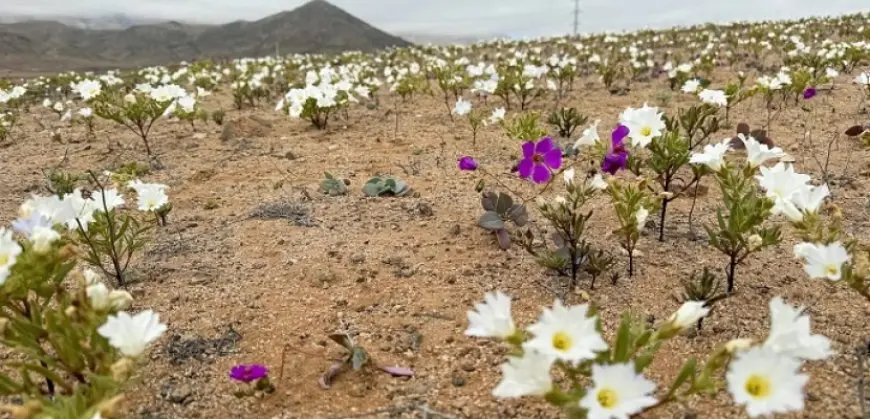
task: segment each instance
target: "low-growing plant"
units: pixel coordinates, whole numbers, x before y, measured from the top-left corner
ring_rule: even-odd
[[[482,193],[481,200],[481,204],[485,212],[481,216],[478,221],[478,225],[482,228],[494,234],[501,249],[509,249],[511,242],[507,222],[511,222],[518,227],[523,227],[528,221],[528,215],[527,210],[524,204],[514,203],[513,199],[508,193],[492,191]]]
[[[548,117],[548,123],[556,129],[560,137],[565,138],[569,138],[573,136],[576,129],[587,123],[588,117],[579,113],[576,108],[570,107],[572,108],[562,108],[557,111],[551,112]]]
[[[346,195],[348,191],[349,180],[337,178],[328,172],[324,172],[325,179],[322,180],[320,184],[320,190],[325,194],[332,196]]]
[[[363,191],[365,195],[370,197],[387,196],[395,196],[399,197],[409,195],[412,191],[411,187],[406,183],[400,179],[390,177],[372,176],[363,186]]]

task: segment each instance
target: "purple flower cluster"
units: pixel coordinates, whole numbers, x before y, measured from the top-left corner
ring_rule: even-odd
[[[620,124],[613,130],[611,137],[611,143],[601,165],[601,170],[612,175],[618,171],[626,168],[628,156],[628,152],[624,144],[624,139],[628,136],[630,129],[624,125]]]
[[[244,382],[248,383],[259,380],[268,376],[268,369],[265,365],[255,364],[248,365],[240,364],[231,368],[230,374],[230,378],[236,381]]]
[[[815,88],[816,87],[807,87],[803,92],[803,99],[807,100],[811,99],[816,96],[817,92]]]
[[[458,166],[460,170],[465,171],[474,171],[478,168],[479,164],[473,157],[469,156],[461,156],[458,160]]]

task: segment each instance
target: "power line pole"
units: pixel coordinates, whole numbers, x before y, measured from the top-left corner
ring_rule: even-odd
[[[579,0],[574,0],[574,12],[573,31],[573,35],[576,36],[578,35],[579,19],[580,8],[580,4]]]

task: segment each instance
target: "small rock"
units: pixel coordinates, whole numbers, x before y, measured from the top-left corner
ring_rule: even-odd
[[[169,394],[168,399],[172,402],[178,404],[186,404],[192,401],[192,390],[187,386],[179,386],[173,388]]]
[[[458,374],[454,374],[451,380],[452,385],[456,387],[463,387],[466,383],[466,382],[465,378]]]
[[[465,361],[460,366],[462,370],[468,372],[472,372],[476,370],[476,365],[471,361]]]
[[[352,255],[350,259],[352,263],[359,264],[365,263],[366,257],[364,253],[357,253]]]

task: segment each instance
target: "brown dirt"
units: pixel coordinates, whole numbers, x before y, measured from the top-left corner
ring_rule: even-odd
[[[517,298],[514,313],[519,324],[528,325],[555,297],[546,285],[553,282],[521,249],[498,250],[492,237],[475,225],[481,208],[473,189],[477,175],[456,171],[456,156],[471,153],[512,185],[532,191],[507,173],[519,152],[519,144],[504,138],[496,127],[485,128],[473,149],[467,123],[450,121],[440,100],[423,97],[400,107],[398,132],[391,98],[382,97],[380,109],[352,108],[349,120],[336,122],[325,133],[271,112],[271,104],[259,111],[227,112],[227,121],[256,113],[273,127],[236,142],[221,141],[221,128],[210,125],[194,135],[185,123],[161,122],[151,142],[165,168],[145,178],[170,185],[173,205],[169,226],[157,232],[154,241],[134,268],[141,280],[130,286],[136,300],[134,310],[153,307],[170,326],[167,335],[157,343],[128,403],[131,418],[279,418],[422,417],[420,405],[461,418],[557,418],[557,411],[534,399],[495,401],[489,393],[498,381],[505,350],[496,344],[464,337],[465,312],[489,290],[502,290]],[[703,356],[717,344],[739,336],[763,339],[769,329],[767,301],[776,294],[810,309],[814,332],[830,337],[839,356],[806,366],[811,376],[805,414],[785,417],[858,418],[856,347],[870,336],[870,304],[848,290],[808,279],[792,255],[793,237],[785,225],[785,241],[738,268],[737,294],[720,304],[699,335],[678,337],[663,350],[648,374],[662,386],[668,385],[680,363],[690,355]],[[690,201],[682,198],[671,207],[665,245],[656,242],[652,227],[640,243],[639,269],[634,278],[597,284],[590,301],[599,307],[606,331],[614,331],[623,310],[630,309],[659,323],[680,305],[670,297],[680,291],[680,281],[702,265],[721,270],[725,258],[689,236],[686,218]],[[96,141],[55,143],[33,123],[0,153],[2,220],[8,223],[22,201],[42,188],[41,169],[57,165],[65,153],[67,170],[104,169],[129,160],[144,161],[144,150],[133,135],[100,122]],[[861,94],[843,76],[832,93],[824,92],[811,102],[812,114],[791,106],[778,116],[771,137],[797,159],[797,168],[819,179],[821,171],[814,161],[829,138],[868,115],[856,113]],[[867,238],[870,152],[843,136],[832,154],[833,192],[853,234]],[[665,92],[662,80],[636,85],[627,96],[612,96],[591,80],[565,103],[602,122],[602,136],[624,107],[658,103],[661,94],[671,94],[667,110],[695,102],[690,95]],[[326,336],[344,326],[358,333],[357,339],[381,364],[409,366],[417,372],[413,379],[392,378],[384,374],[345,374],[328,391],[318,387],[318,377],[341,351]],[[278,392],[264,398],[237,399],[227,375],[232,364],[255,362],[269,365]],[[715,399],[694,398],[644,416],[651,418],[732,418],[744,415],[723,393]],[[377,172],[399,175],[419,192],[419,198],[364,198],[360,187]],[[619,255],[609,232],[613,225],[605,198],[598,198],[589,236],[600,246]],[[328,198],[317,190],[324,170],[351,180],[349,196]],[[763,124],[762,104],[755,101],[738,106],[733,119]],[[698,223],[709,222],[718,200],[714,192],[698,201]],[[293,204],[276,218],[251,217],[257,206],[274,203]],[[229,97],[208,97],[208,107],[232,109]],[[81,127],[60,129],[66,139],[84,138]],[[804,130],[810,130],[815,148],[803,140]],[[361,415],[380,408],[380,414]]]

